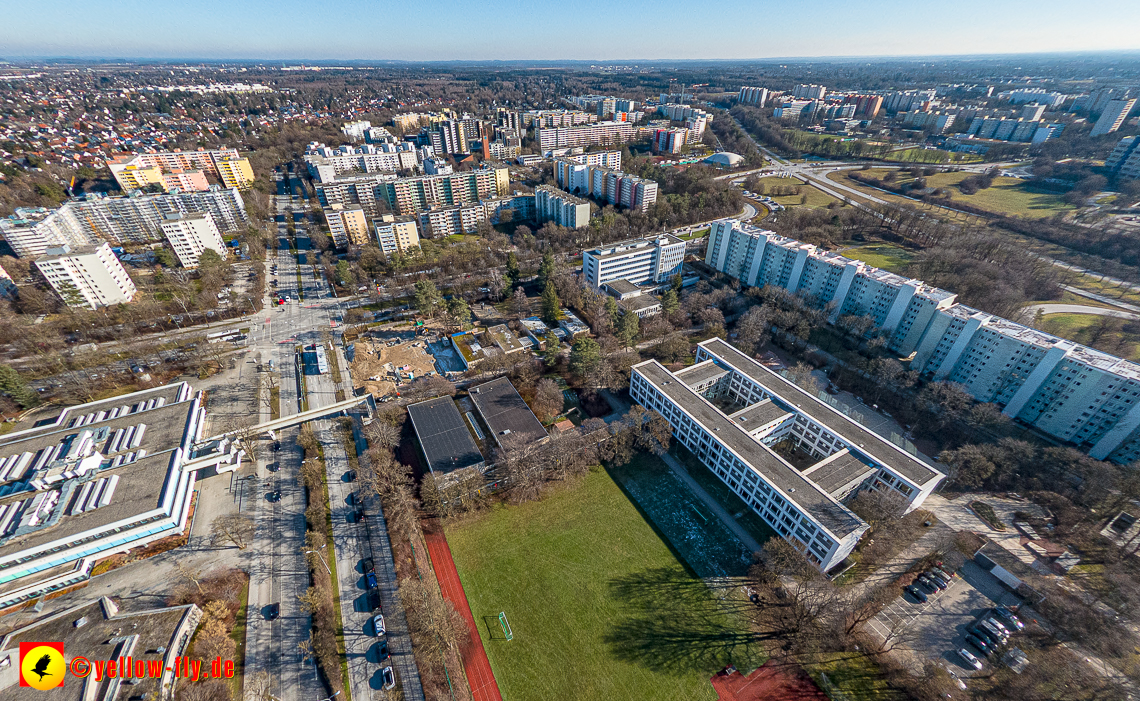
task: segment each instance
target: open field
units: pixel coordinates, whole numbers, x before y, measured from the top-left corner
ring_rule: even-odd
[[[933,160],[936,156],[940,158],[948,158],[947,164],[966,164],[984,161],[983,157],[977,154],[951,152],[937,149],[910,148],[893,151],[888,154],[885,160],[922,165],[927,164],[936,164],[941,161]]]
[[[888,243],[869,243],[850,247],[837,251],[842,255],[850,259],[862,261],[870,265],[903,275],[906,267],[914,256],[913,252],[899,246]]]
[[[1107,321],[1111,323],[1119,323],[1123,320],[1115,320],[1108,317],[1091,314],[1049,314],[1044,316],[1043,330],[1069,340],[1095,347],[1105,345],[1104,341],[1094,344],[1090,343],[1092,340],[1093,330]],[[1110,347],[1106,351],[1130,360],[1140,360],[1140,339],[1137,335],[1125,333],[1113,333],[1109,342],[1120,347]]]
[[[764,660],[733,618],[722,611],[706,584],[687,568],[610,473],[599,468],[576,483],[540,502],[497,508],[472,520],[448,526],[448,539],[486,650],[504,697],[517,700],[578,699],[715,699],[708,677],[730,662],[748,672]],[[642,470],[635,463],[616,475],[635,485],[654,480],[657,475],[637,475]],[[496,616],[505,610],[515,636],[507,642]]]
[[[1043,218],[1072,211],[1077,208],[1064,202],[1059,194],[1032,190],[1023,180],[1009,177],[999,177],[994,179],[992,187],[981,190],[972,195],[964,195],[956,185],[974,173],[962,172],[938,173],[925,177],[929,187],[945,188],[950,193],[952,202],[967,203],[997,214],[1033,218]],[[831,178],[885,200],[897,202],[904,202],[914,205],[918,201],[889,193],[884,193],[852,179],[844,172],[828,174]],[[881,179],[892,169],[872,168],[862,173]],[[913,180],[907,172],[897,171],[898,175],[895,183],[900,185]]]
[[[786,207],[801,206],[800,202],[803,195],[807,196],[806,206],[810,208],[820,208],[825,207],[837,199],[795,178],[782,178],[775,175],[759,179],[766,189],[777,187],[801,187],[801,195],[772,196],[773,200]]]

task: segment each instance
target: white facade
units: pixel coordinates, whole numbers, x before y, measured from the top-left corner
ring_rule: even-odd
[[[209,212],[218,228],[225,233],[237,231],[249,223],[240,192],[234,188],[206,191],[148,195],[138,193],[123,197],[101,197],[89,195],[86,199],[68,201],[56,210],[17,210],[15,218],[0,219],[0,232],[20,257],[32,257],[43,254],[48,247],[63,245],[75,247],[98,243],[104,240],[114,243],[143,243],[158,240],[162,237],[161,224],[166,214],[177,212]]]
[[[368,144],[356,147],[344,146],[333,148],[314,142],[309,144],[304,157],[310,175],[318,182],[331,182],[341,175],[361,173],[393,173],[400,170],[409,170],[422,164],[416,146],[410,142]]]
[[[768,89],[759,87],[742,87],[738,94],[738,101],[743,104],[751,104],[761,108],[765,106],[769,95]]]
[[[208,213],[196,213],[190,214],[174,213],[167,215],[161,226],[163,231],[182,267],[190,269],[197,268],[201,254],[207,249],[213,249],[224,261],[227,257],[225,244],[220,232]]]
[[[920,506],[944,476],[716,337],[698,345],[695,365],[673,374],[653,359],[633,366],[629,393],[638,403],[661,414],[673,428],[673,438],[684,445],[774,529],[824,572],[839,564],[850,553],[869,526],[843,504],[861,489],[893,490],[908,503],[908,511]],[[801,472],[786,461],[770,446],[788,439],[817,462]],[[723,412],[711,399],[733,403],[732,413]]]
[[[650,281],[660,283],[681,272],[685,251],[685,243],[674,236],[663,235],[657,237],[631,240],[583,251],[583,276],[587,283],[594,288],[599,288],[611,282],[622,279],[634,284]]]
[[[1093,457],[1127,464],[1140,458],[1140,365],[959,304],[954,294],[746,224],[725,220],[712,224],[705,263],[752,286],[774,285],[809,299],[820,307],[831,306],[833,323],[842,316],[868,316],[876,329],[889,333],[887,347],[910,360],[910,367],[932,380],[960,383],[977,401],[998,403],[1007,415],[1088,451]]]
[[[1122,138],[1105,162],[1106,168],[1115,173],[1120,177],[1130,179],[1140,179],[1140,136],[1131,136]]]
[[[92,309],[115,304],[127,303],[132,300],[137,290],[129,275],[112,251],[109,244],[105,242],[97,246],[89,246],[72,250],[67,246],[49,249],[48,255],[35,260],[36,266],[61,298],[71,306],[81,306]]]
[[[556,127],[536,127],[535,138],[540,151],[557,148],[612,143],[616,144],[631,140],[636,133],[636,128],[632,123],[626,122],[608,121],[578,126]]]
[[[1134,98],[1125,100],[1109,100],[1089,135],[1094,137],[1114,132],[1118,130],[1135,105],[1137,100]]]
[[[588,226],[591,214],[589,202],[563,191],[547,186],[539,186],[535,191],[535,217],[538,222],[546,222],[551,221],[561,226],[572,228],[579,228]]]

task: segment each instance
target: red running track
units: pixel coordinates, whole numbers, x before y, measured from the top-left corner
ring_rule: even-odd
[[[470,644],[464,647],[462,656],[466,675],[475,701],[502,701],[502,697],[493,674],[472,613],[455,566],[451,552],[444,535],[439,532],[429,532],[425,529],[425,538],[430,558],[444,598],[451,603],[467,622],[470,638]]]

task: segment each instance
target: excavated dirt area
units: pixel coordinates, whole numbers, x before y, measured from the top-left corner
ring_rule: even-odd
[[[422,338],[391,345],[392,341],[372,338],[360,338],[355,345],[355,356],[350,366],[355,386],[363,385],[376,399],[394,394],[400,386],[436,370],[434,357],[426,350],[427,344]]]

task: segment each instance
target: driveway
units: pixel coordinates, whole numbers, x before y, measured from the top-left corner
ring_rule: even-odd
[[[1028,306],[1024,308],[1023,313],[1031,320],[1039,311],[1043,314],[1085,314],[1135,320],[1140,319],[1140,314],[1133,312],[1107,308],[1072,304],[1048,303]]]

